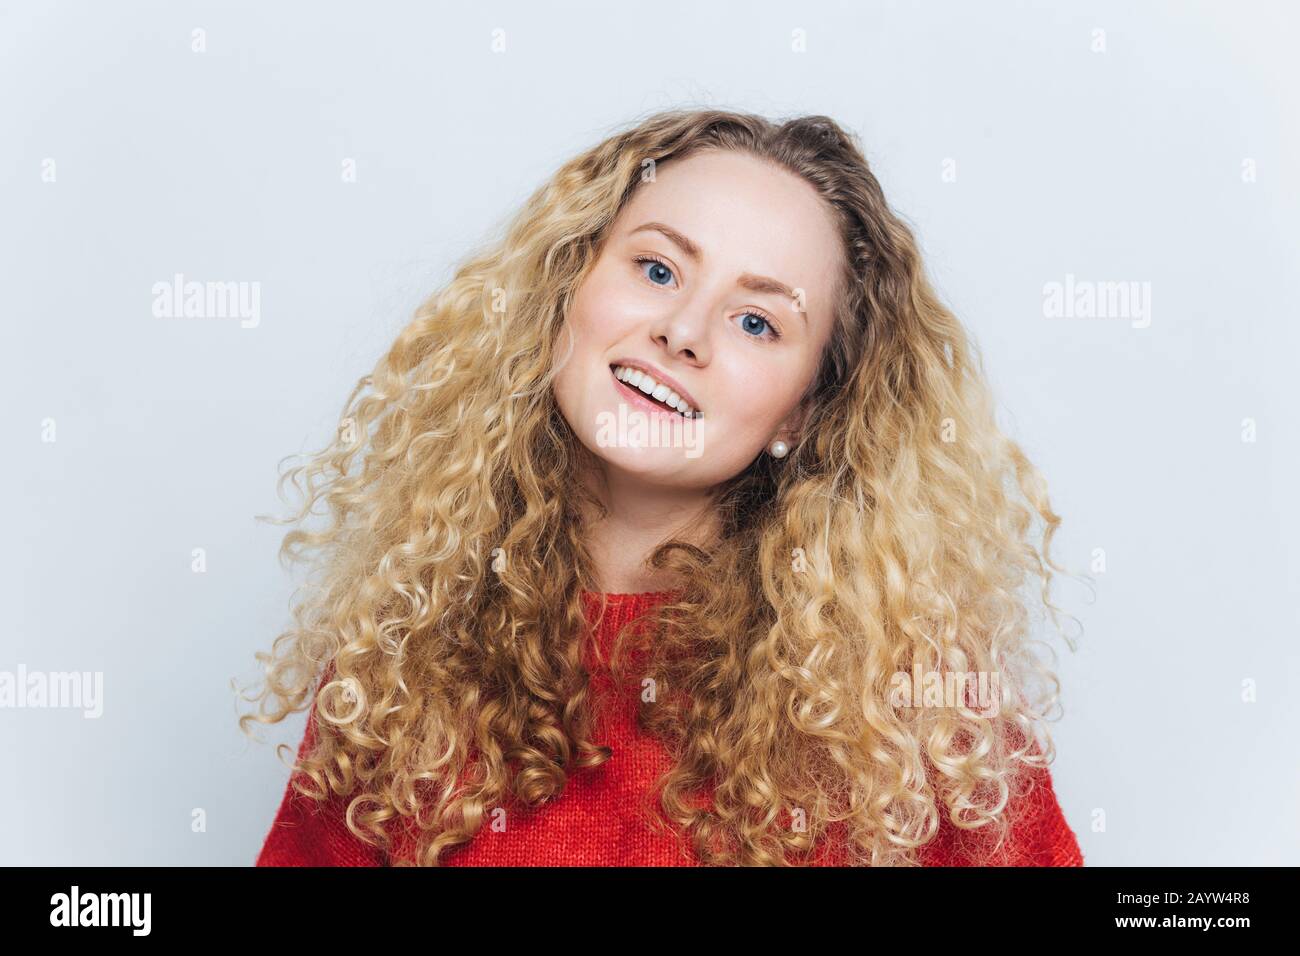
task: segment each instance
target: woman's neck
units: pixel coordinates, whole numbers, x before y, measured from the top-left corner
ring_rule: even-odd
[[[654,548],[671,536],[701,545],[713,531],[717,519],[707,492],[692,494],[681,489],[650,485],[618,475],[608,475],[592,489],[609,513],[602,518],[588,516],[586,543],[600,590],[607,593],[637,593],[667,590],[679,584],[668,573],[648,567],[647,560]]]

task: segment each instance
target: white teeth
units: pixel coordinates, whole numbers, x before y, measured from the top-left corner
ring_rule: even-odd
[[[685,400],[669,387],[659,382],[640,370],[616,365],[614,371],[615,377],[674,409],[687,418],[702,417]]]

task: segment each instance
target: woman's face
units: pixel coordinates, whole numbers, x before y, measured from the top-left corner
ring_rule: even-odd
[[[658,166],[653,181],[643,181],[612,226],[599,257],[577,291],[566,320],[573,344],[561,336],[561,367],[553,384],[558,404],[577,436],[607,467],[655,484],[700,490],[713,487],[742,471],[777,438],[796,444],[800,412],[795,405],[815,373],[832,328],[831,293],[844,255],[829,212],[813,187],[794,174],[742,153],[712,150]],[[684,397],[700,417],[688,418],[619,382],[612,367],[627,364],[646,370],[660,386],[652,394]]]

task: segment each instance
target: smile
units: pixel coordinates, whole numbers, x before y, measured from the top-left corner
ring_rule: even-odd
[[[683,418],[697,419],[702,417],[702,413],[695,409],[668,386],[658,382],[646,373],[638,369],[615,365],[610,367],[618,391],[633,404],[651,411]]]

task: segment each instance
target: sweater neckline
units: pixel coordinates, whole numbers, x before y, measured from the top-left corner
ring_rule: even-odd
[[[582,589],[582,594],[595,598],[605,597],[612,600],[616,599],[620,600],[641,599],[668,595],[674,593],[675,589],[669,589],[641,592],[601,592]]]

